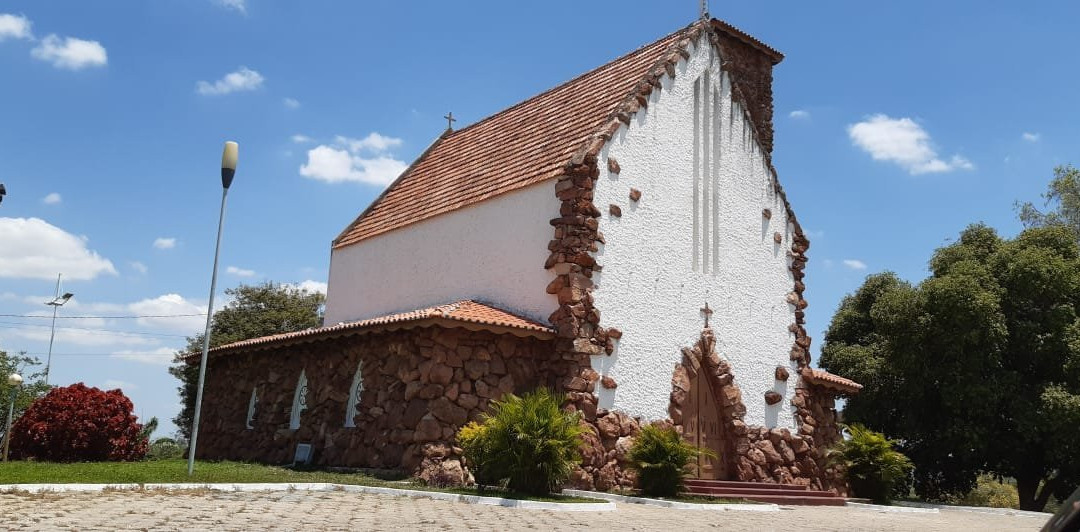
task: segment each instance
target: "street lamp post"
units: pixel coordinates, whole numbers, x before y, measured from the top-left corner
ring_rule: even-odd
[[[193,474],[204,385],[210,339],[214,297],[216,289],[216,281],[226,204],[227,193],[235,174],[238,158],[238,146],[237,142],[227,141],[224,146],[221,169],[221,176],[223,188],[211,284],[200,363],[196,399],[194,408],[188,457],[188,471],[189,477]]]
[[[58,309],[74,296],[72,293],[68,293],[60,294],[61,278],[61,274],[58,274],[56,289],[56,295],[53,300],[44,304],[54,307],[53,308],[52,325],[51,330],[48,354],[44,377],[44,383],[48,386],[51,364],[51,358],[55,333],[55,323]]]
[[[10,396],[9,407],[6,420],[4,438],[3,453],[2,458],[4,462],[8,461],[9,448],[11,436],[11,432],[14,404],[17,397],[17,392],[19,387],[23,381],[22,377],[15,373],[11,373],[7,378],[8,384],[12,387]]]

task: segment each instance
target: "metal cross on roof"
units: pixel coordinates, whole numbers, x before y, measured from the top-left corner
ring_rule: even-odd
[[[443,118],[447,119],[448,123],[448,130],[452,130],[453,128],[452,124],[458,120],[454,118],[453,117],[452,112],[449,112],[447,116],[446,114]]]
[[[708,18],[708,0],[701,0],[700,14],[702,18]]]
[[[709,306],[707,301],[705,305],[701,310],[702,314],[703,312],[705,316],[705,322],[704,327],[709,328],[709,320],[711,316],[714,312]]]

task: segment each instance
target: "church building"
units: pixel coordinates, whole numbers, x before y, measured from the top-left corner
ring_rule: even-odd
[[[460,482],[465,477],[453,437],[459,427],[483,414],[490,400],[544,386],[567,394],[566,408],[580,411],[590,428],[571,485],[600,490],[634,485],[634,473],[624,467],[629,444],[644,423],[670,422],[692,443],[713,449],[719,458],[702,460],[696,469],[699,478],[799,484],[817,489],[844,491],[842,476],[824,461],[824,449],[839,440],[834,398],[859,391],[861,385],[812,367],[804,318],[804,272],[809,244],[773,168],[772,70],[784,55],[723,21],[705,18],[598,68],[462,129],[448,129],[333,241],[324,327],[237,342],[210,351],[198,458],[291,463],[298,445],[310,450],[313,464],[401,469],[435,482]]]

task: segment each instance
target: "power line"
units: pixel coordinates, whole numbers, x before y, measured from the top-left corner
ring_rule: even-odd
[[[97,316],[57,316],[56,319],[133,319],[156,318],[171,318],[188,317],[205,316],[205,313],[198,313],[194,314],[153,315],[137,315]],[[51,319],[51,316],[17,314],[0,314],[0,317],[23,318],[40,318]]]
[[[80,331],[111,335],[132,335],[164,337],[187,338],[189,335],[128,331],[109,329],[88,328],[82,327],[57,327],[56,330],[63,330]],[[38,328],[50,329],[50,326],[0,321],[0,328],[7,328],[16,329],[29,327]]]
[[[143,358],[166,357],[174,357],[176,353],[157,353],[143,352],[121,353],[55,353],[54,351],[53,356],[81,357],[86,356],[100,356],[120,358],[129,358],[136,357]],[[46,352],[26,352],[26,355],[44,355]],[[184,351],[181,349],[175,349],[176,352]]]

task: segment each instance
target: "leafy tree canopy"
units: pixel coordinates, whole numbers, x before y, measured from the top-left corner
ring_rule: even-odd
[[[1053,207],[1045,212],[1041,211],[1030,202],[1018,203],[1016,205],[1019,217],[1026,227],[1043,227],[1053,225],[1061,225],[1069,228],[1080,241],[1080,171],[1069,164],[1054,168],[1054,177],[1051,181],[1046,192],[1042,196],[1044,203],[1044,208]]]
[[[297,331],[320,326],[322,321],[321,310],[326,297],[322,294],[310,292],[290,285],[268,282],[257,285],[245,285],[225,290],[231,300],[224,308],[214,313],[211,329],[210,348],[242,340],[280,333]],[[177,353],[169,372],[182,382],[178,389],[184,407],[173,420],[179,429],[180,434],[185,440],[190,437],[198,377],[198,364],[189,364],[185,359],[189,356],[202,354],[203,335],[199,334],[188,338],[186,347]]]
[[[864,383],[863,392],[847,401],[844,418],[900,439],[900,449],[916,463],[915,486],[920,495],[934,500],[971,490],[980,471],[1016,478],[1022,509],[1043,509],[1050,494],[1065,495],[1080,483],[1080,388],[1080,250],[1074,229],[1056,223],[1029,228],[1012,240],[1000,238],[993,229],[977,223],[964,230],[957,242],[937,250],[930,261],[931,276],[915,286],[890,273],[871,275],[855,293],[844,298],[826,334],[820,363],[824,368]]]

